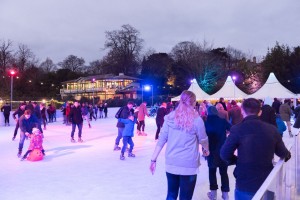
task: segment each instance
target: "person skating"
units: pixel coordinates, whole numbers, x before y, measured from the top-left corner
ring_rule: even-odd
[[[124,124],[126,124],[125,125],[124,129],[122,133],[123,141],[123,146],[121,152],[120,159],[123,160],[125,159],[124,152],[126,151],[127,145],[128,143],[130,147],[128,153],[128,157],[135,157],[135,153],[134,155],[132,152],[134,145],[132,138],[134,135],[134,126],[136,122],[136,118],[132,115],[131,115],[127,118],[129,119],[125,119],[119,118],[118,121]]]
[[[106,119],[107,117],[108,111],[108,107],[107,103],[104,103],[104,107],[103,110],[105,117]]]
[[[22,153],[22,151],[25,139],[28,134],[32,134],[32,130],[33,128],[37,128],[39,123],[37,118],[33,115],[32,114],[30,110],[25,110],[24,114],[19,118],[20,134],[20,141],[19,143],[18,152],[17,156],[20,157]]]
[[[131,115],[133,115],[133,110],[132,110],[134,103],[130,101],[129,101],[126,106],[122,107],[119,111],[120,111],[118,118],[126,119]],[[119,143],[122,137],[122,136],[125,126],[126,125],[118,120],[117,125],[118,130],[118,134],[115,140],[114,151],[117,151],[121,149],[119,146]]]
[[[19,118],[23,115],[25,111],[26,103],[21,103],[18,109],[14,112],[12,116],[13,116],[14,120],[16,121],[16,125],[12,139],[14,141],[16,137],[19,127]],[[16,116],[17,114],[18,118]]]
[[[164,102],[163,102],[160,107],[159,109],[158,107],[156,118],[157,132],[156,130],[155,140],[158,140],[160,131],[162,126],[163,126],[164,120],[164,118],[167,113],[167,108],[166,110],[167,104]]]
[[[148,135],[144,132],[145,126],[145,116],[146,116],[150,117],[149,116],[147,109],[147,101],[146,103],[145,101],[141,103],[139,107],[138,118],[138,124],[137,128],[138,132],[137,132],[139,136],[146,136]]]
[[[100,103],[99,107],[98,105],[99,113],[99,118],[103,118],[103,113],[104,107],[102,103]]]
[[[82,103],[81,111],[82,113],[82,118],[86,120],[88,124],[89,128],[91,128],[90,121],[90,119],[88,115],[89,114],[89,110],[88,103]]]
[[[44,128],[43,126],[43,129],[46,130],[47,119],[46,115],[46,111],[45,104],[43,103],[40,104],[41,116]]]
[[[10,126],[9,119],[11,108],[11,107],[6,101],[6,103],[3,107],[2,105],[1,112],[3,112],[4,117],[5,121],[5,126]]]
[[[69,117],[72,124],[71,138],[71,142],[75,143],[74,135],[76,127],[77,125],[78,129],[78,142],[83,142],[82,137],[81,139],[82,135],[83,121],[81,108],[77,100],[76,102],[75,100],[74,105],[71,109]]]

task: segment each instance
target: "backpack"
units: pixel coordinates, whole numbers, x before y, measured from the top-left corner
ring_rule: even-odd
[[[121,114],[124,108],[125,107],[121,107],[117,112],[115,115],[115,118],[119,119],[120,117],[121,119]]]

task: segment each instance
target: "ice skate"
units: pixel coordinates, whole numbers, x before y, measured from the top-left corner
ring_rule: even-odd
[[[229,200],[228,192],[222,192],[222,199],[225,200]]]
[[[207,193],[208,198],[211,200],[217,200],[217,190],[211,190],[211,191]]]
[[[73,137],[72,139],[71,137],[71,142],[74,143],[76,142]]]
[[[141,133],[141,136],[147,136],[147,132],[146,134],[143,130]]]
[[[15,139],[15,137],[12,137],[12,141],[16,140]]]
[[[89,123],[89,128],[91,128],[91,125]]]
[[[131,153],[128,153],[128,157],[135,157],[135,154]]]
[[[80,138],[78,138],[78,142],[81,143],[83,143],[83,140]]]
[[[125,157],[122,153],[120,156],[120,160],[125,160]]]
[[[117,145],[115,145],[113,150],[116,151],[121,150],[121,148]]]
[[[21,157],[22,151],[18,151],[17,157]]]

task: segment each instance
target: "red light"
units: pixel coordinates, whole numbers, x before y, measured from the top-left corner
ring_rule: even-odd
[[[12,70],[10,72],[11,75],[15,75],[16,72]]]

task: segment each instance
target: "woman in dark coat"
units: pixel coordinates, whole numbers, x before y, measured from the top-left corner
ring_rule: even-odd
[[[209,139],[209,148],[210,154],[207,158],[208,165],[209,169],[209,174],[210,190],[211,190],[208,194],[209,199],[217,199],[217,191],[218,187],[216,175],[217,168],[219,168],[219,172],[221,176],[221,183],[222,199],[228,199],[229,185],[229,180],[227,172],[227,165],[220,157],[220,150],[226,139],[226,131],[229,131],[231,125],[226,120],[219,117],[218,112],[215,106],[210,106],[207,110],[208,115],[205,124],[206,132]]]
[[[158,109],[156,117],[156,121],[157,129],[155,137],[155,140],[158,140],[159,134],[164,122],[164,118],[167,113],[167,104],[164,102],[163,102],[159,109]]]

